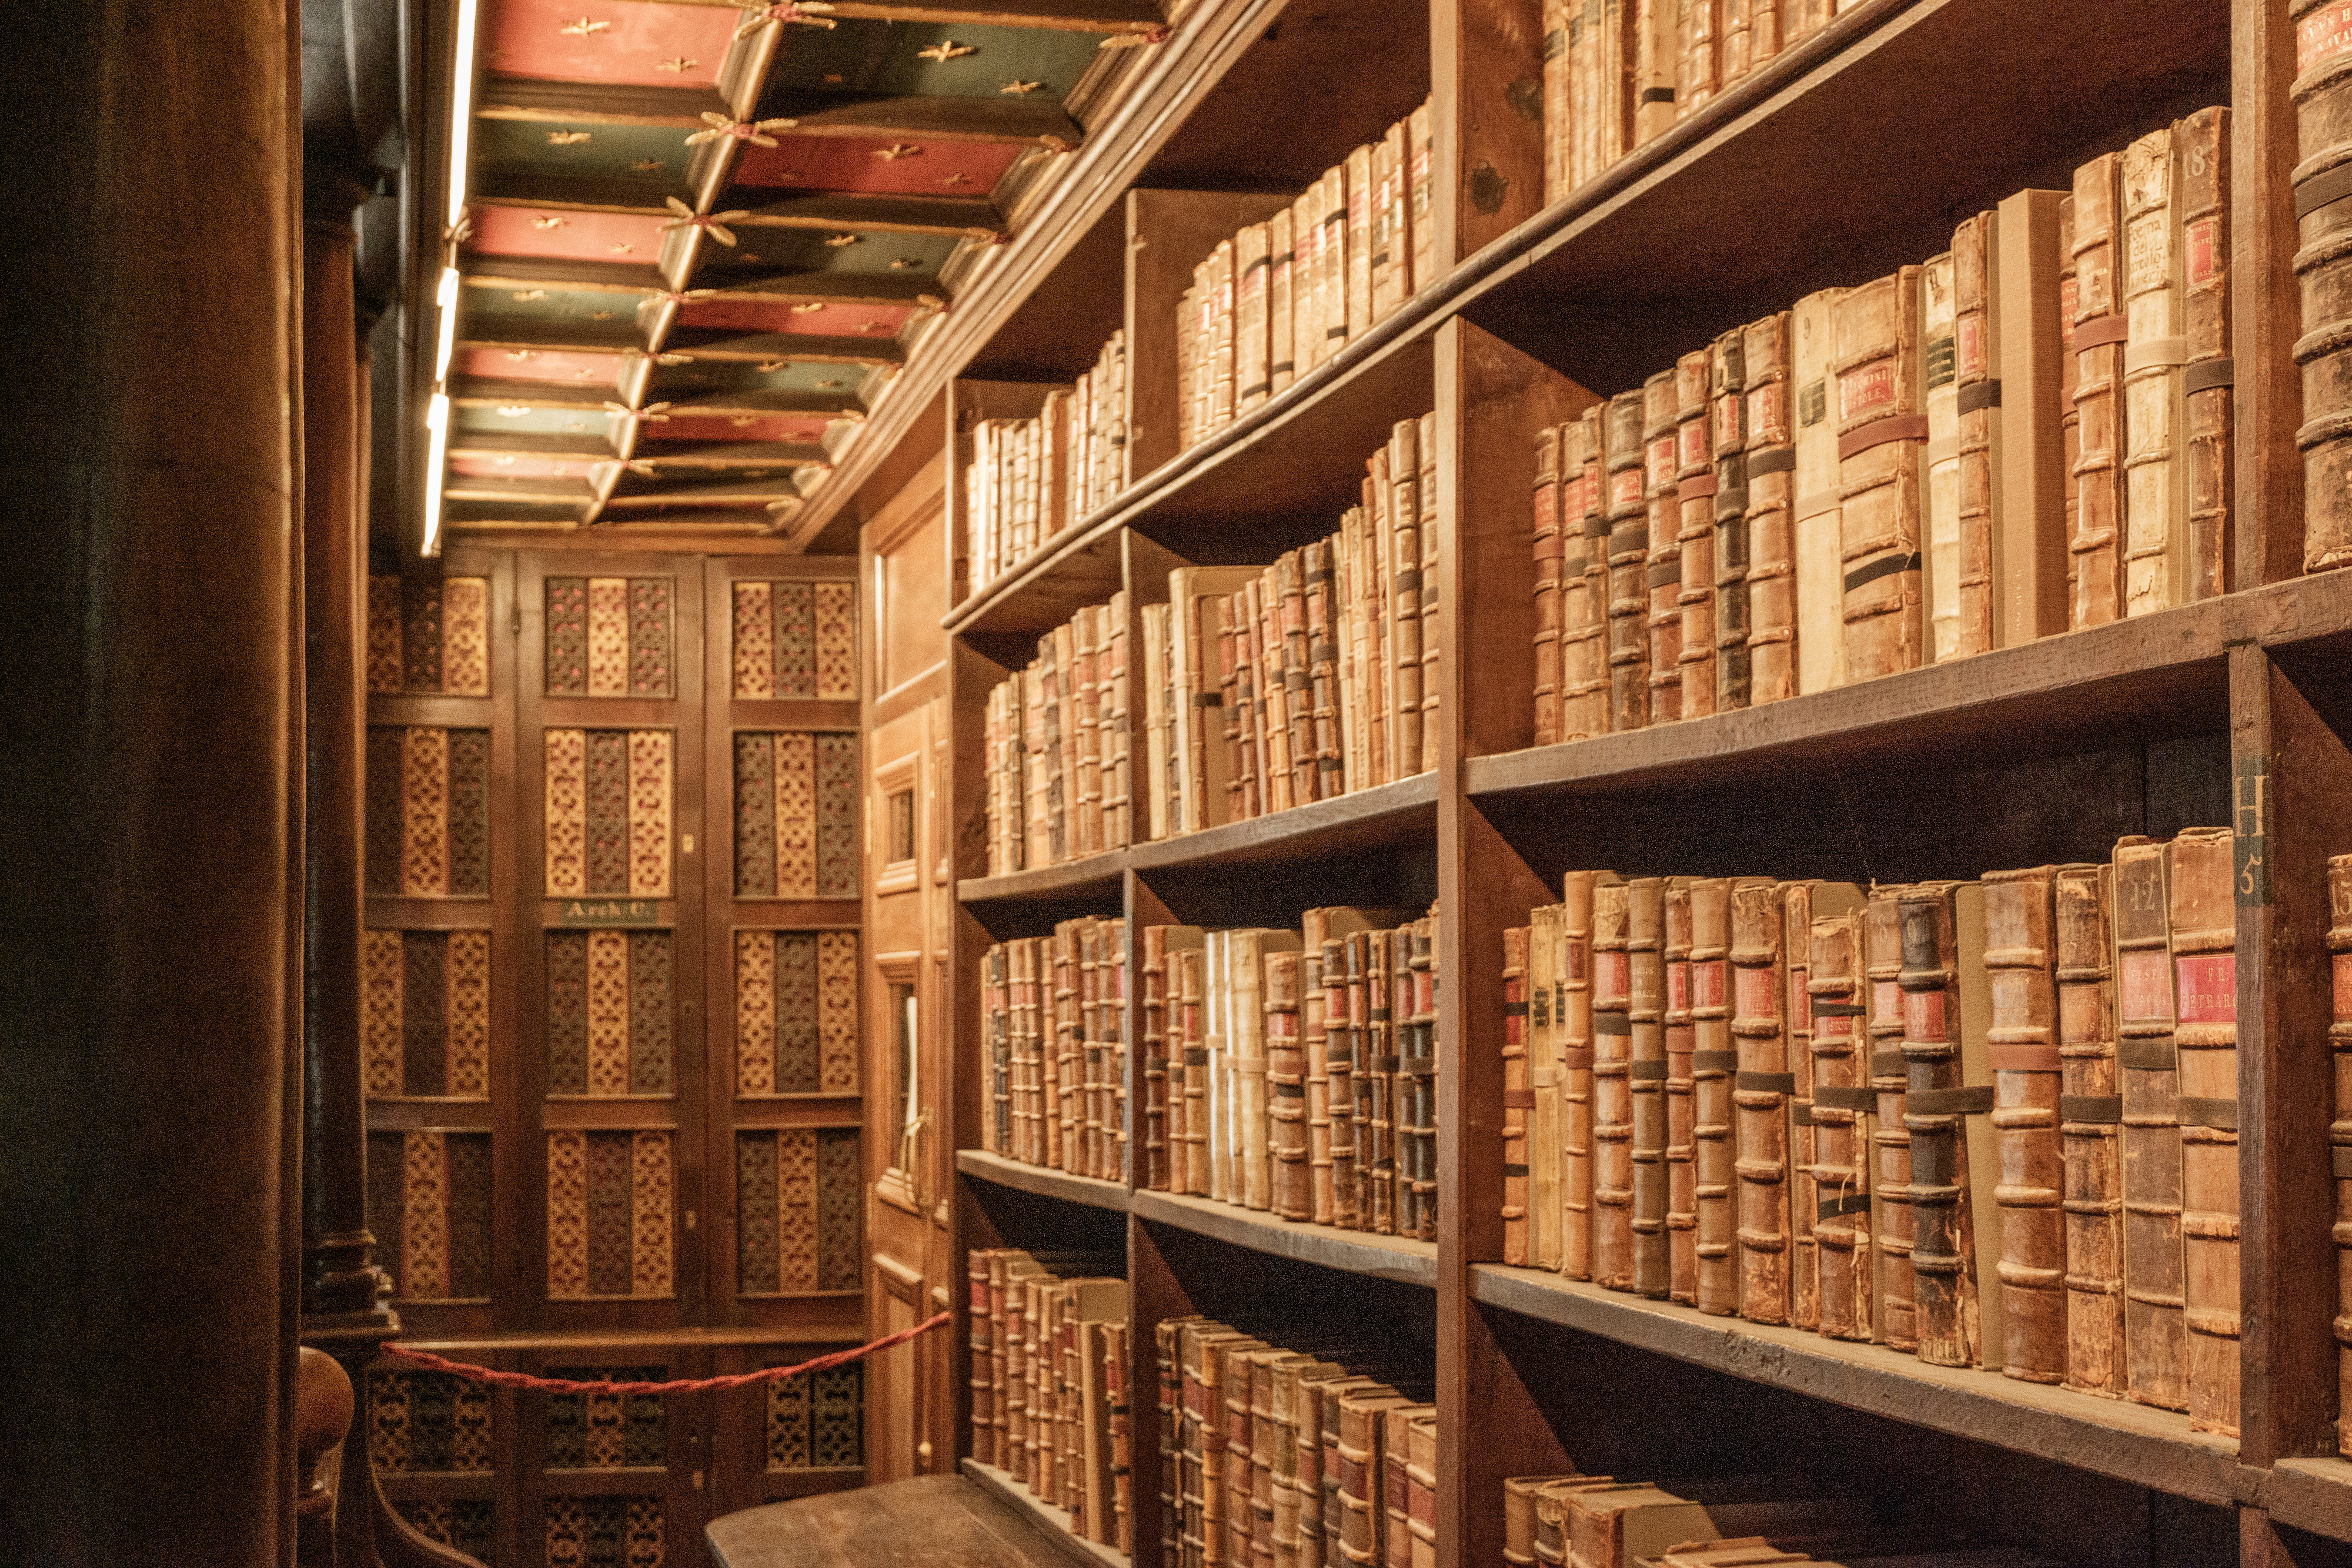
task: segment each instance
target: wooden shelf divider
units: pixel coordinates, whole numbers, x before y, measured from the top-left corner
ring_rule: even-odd
[[[1235,1246],[1338,1270],[1426,1287],[1434,1285],[1438,1274],[1434,1243],[1285,1220],[1267,1214],[1202,1197],[1142,1189],[1129,1196],[1129,1211],[1140,1219],[1174,1227]]]
[[[1030,1193],[1109,1210],[1123,1211],[1129,1207],[1129,1192],[1122,1184],[1077,1176],[1007,1158],[981,1150],[959,1149],[955,1155],[957,1170],[966,1176]]]

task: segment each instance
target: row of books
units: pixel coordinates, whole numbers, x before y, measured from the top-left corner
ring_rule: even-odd
[[[2235,925],[2232,834],[2192,828],[2169,842],[2124,838],[2110,862],[1989,873],[1980,881],[1887,885],[1569,873],[1561,899],[1506,936],[1504,1046],[1505,1258],[1617,1289],[1914,1353],[1922,1360],[2187,1411],[2200,1428],[2236,1430],[2239,1338]]]
[[[2080,167],[2071,193],[2024,191],[1959,225],[1948,252],[1858,287],[1825,289],[1708,344],[1538,439],[1534,513],[1536,740],[1542,745],[1778,700],[2215,596],[2229,587],[2231,454],[2228,199],[2229,110],[2210,108]]]
[[[984,1148],[1008,1158],[1098,1180],[1126,1182],[1128,1052],[1124,1037],[1127,992],[1127,931],[1125,920],[1081,917],[1059,922],[1050,937],[1017,939],[991,946],[984,958],[983,1003],[991,1110],[984,1130]]]
[[[2297,439],[2305,461],[2305,566],[2313,572],[2352,563],[2352,202],[2345,201],[2345,169],[2352,164],[2352,26],[2337,8],[2322,5],[2297,7],[2294,76],[2290,90],[2294,110],[2297,158],[2293,172],[2298,245],[2293,262],[2299,284],[2301,331],[2292,351],[2301,372],[2303,404]]]
[[[1358,148],[1288,206],[1219,242],[1197,267],[1176,314],[1179,448],[1187,448],[1285,390],[1400,308],[1439,267],[1431,205],[1433,118],[1427,101],[1378,141]]]
[[[1407,911],[1329,907],[1306,910],[1300,932],[1252,928],[1205,932],[1197,926],[1148,925],[1139,931],[1142,1187],[1213,1198],[1286,1219],[1434,1240],[1437,1206],[1434,910],[1416,921]]]
[[[1782,51],[1805,38],[1859,0],[1544,0],[1542,10],[1545,201],[1556,201],[1591,180],[1633,149],[1647,143]]]
[[[1036,659],[991,690],[984,716],[989,872],[992,876],[1041,867],[1123,846],[1129,842],[1131,789],[1127,595],[1122,590],[1107,605],[1087,607],[1038,640]]]
[[[1172,1568],[1239,1568],[1265,1562],[1314,1568],[1374,1563],[1388,1568],[1434,1568],[1436,1419],[1426,1376],[1392,1361],[1390,1348],[1285,1334],[1292,1349],[1217,1322],[1188,1316],[1156,1324],[1160,1432],[1161,1562]]]
[[[2010,1547],[1922,1546],[1915,1526],[1891,1530],[1878,1523],[1865,1503],[1794,1478],[1736,1478],[1653,1482],[1572,1474],[1505,1479],[1503,1563],[1516,1568],[1538,1564],[1573,1564],[1577,1568],[2050,1568],[2044,1560]]]
[[[968,1254],[971,1457],[1003,1472],[1044,1503],[1066,1511],[1076,1535],[1125,1553],[1132,1551],[1128,1332],[1129,1290],[1119,1257],[976,1248]]]
[[[1092,370],[1077,377],[1073,386],[1048,389],[1036,417],[977,419],[969,429],[971,456],[962,475],[970,588],[975,591],[1024,561],[1071,526],[1105,506],[1129,483],[1126,421],[1128,360],[1124,331],[1112,333]]]

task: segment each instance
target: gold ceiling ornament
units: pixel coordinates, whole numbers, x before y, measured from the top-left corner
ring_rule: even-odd
[[[610,30],[611,25],[609,21],[595,20],[583,15],[577,20],[562,25],[559,30],[560,35],[585,37]]]
[[[667,168],[667,163],[659,160],[646,159],[633,162],[631,166],[633,171],[643,173],[661,172]]]
[[[918,57],[943,63],[954,58],[974,55],[979,52],[978,47],[961,45],[950,39],[944,39],[939,43],[918,52]]]
[[[684,202],[673,195],[665,197],[666,205],[677,217],[662,225],[662,232],[698,228],[703,229],[719,243],[731,247],[737,244],[736,236],[727,225],[752,215],[749,210],[740,209],[709,214],[700,214]]]
[[[699,116],[709,129],[688,134],[684,141],[689,146],[731,139],[767,148],[778,146],[776,140],[764,132],[793,128],[797,122],[792,118],[778,118],[750,121],[737,121],[719,112],[706,110]]]
[[[517,361],[527,361],[539,357],[538,351],[525,349],[505,350],[507,359]]]
[[[887,161],[896,161],[909,157],[921,155],[923,149],[919,145],[898,142],[889,146],[874,150],[871,156]]]
[[[512,454],[493,455],[492,461],[495,465],[503,467],[514,465],[518,460],[517,455]]]
[[[589,317],[590,320],[600,321],[613,319],[614,312],[606,310],[593,312]]]
[[[625,462],[624,466],[627,472],[642,476],[653,477],[657,476],[657,470],[654,461],[647,459],[632,459]]]
[[[838,233],[826,235],[823,242],[826,246],[834,248],[843,248],[859,242],[862,236],[853,233]]]
[[[633,423],[654,422],[667,422],[671,416],[663,411],[671,407],[667,401],[651,403],[640,408],[632,408],[625,404],[608,400],[602,405],[608,413],[627,419]]]
[[[784,360],[759,362],[755,367],[758,372],[770,374],[787,370],[791,361]]]
[[[792,305],[790,308],[793,313],[807,314],[824,310],[827,308],[826,301],[810,301]]]
[[[833,390],[840,388],[845,384],[842,381],[835,379],[818,380],[814,384],[818,390]]]
[[[655,356],[656,364],[667,366],[675,366],[695,363],[693,355],[674,351],[667,351]]]
[[[547,138],[549,145],[558,147],[585,144],[592,141],[593,133],[588,131],[565,130],[550,131]]]
[[[1034,80],[1029,81],[1014,80],[1004,84],[999,90],[1001,95],[1024,96],[1039,89],[1043,84]]]
[[[680,305],[708,298],[717,291],[711,287],[681,291],[659,289],[646,290],[640,304],[661,304]]]
[[[917,258],[901,256],[892,259],[888,265],[890,269],[898,270],[912,269],[921,265]]]
[[[561,215],[544,214],[533,217],[531,221],[534,228],[541,230],[552,230],[565,225],[567,220]]]
[[[738,7],[746,15],[733,37],[740,40],[772,26],[784,23],[834,28],[837,24],[833,20],[814,13],[832,10],[831,5],[814,3],[795,4],[791,0],[776,4],[755,4]]]
[[[860,329],[869,331],[887,331],[890,329],[887,323],[877,320],[870,320],[862,324]]]
[[[944,185],[952,186],[971,183],[970,177],[960,171],[942,176],[940,183]]]
[[[1102,49],[1141,47],[1159,44],[1169,37],[1169,30],[1163,26],[1140,33],[1114,34],[1105,37],[1097,47]]]
[[[515,418],[526,416],[532,412],[530,406],[516,404],[498,405],[495,412],[503,417]]]
[[[511,296],[516,302],[530,302],[542,300],[548,297],[545,289],[516,290]]]
[[[681,74],[698,66],[698,60],[682,55],[659,62],[656,68],[666,71]]]
[[[635,247],[633,244],[625,242],[613,245],[607,247],[610,254],[620,255],[626,255],[633,254]]]
[[[730,420],[730,425],[739,428],[751,425],[756,422],[756,416],[732,416]]]

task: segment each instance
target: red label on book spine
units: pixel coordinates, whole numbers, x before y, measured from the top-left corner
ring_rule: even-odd
[[[1718,959],[1692,965],[1692,1008],[1721,1009],[1725,1001],[1725,963]]]
[[[2334,1017],[2338,1019],[2352,1019],[2352,953],[2335,955],[2333,961]]]
[[[1895,361],[1890,359],[1876,361],[1841,376],[1839,380],[1841,421],[1849,421],[1881,409],[1893,407],[1896,401]]]
[[[1906,1044],[1929,1044],[1948,1043],[1950,1038],[1947,1030],[1946,993],[1940,986],[1931,988],[1906,991],[1902,999]]]
[[[1691,1004],[1689,965],[1684,962],[1669,964],[1667,970],[1668,996],[1666,1006],[1670,1010],[1682,1011],[1688,1009]]]
[[[2352,0],[2343,0],[2339,3],[2326,5],[2310,14],[2296,27],[2296,75],[2305,74],[2318,65],[2352,50]]]
[[[1597,998],[1624,998],[1630,995],[1630,965],[1629,955],[1620,950],[1595,954],[1595,977],[1593,989]]]
[[[1768,967],[1742,967],[1736,972],[1734,985],[1736,1013],[1739,1018],[1748,1019],[1771,1019],[1776,1014],[1776,975]]]
[[[2165,953],[2150,951],[2123,954],[2118,960],[2120,1018],[2123,1022],[2171,1022],[2173,1009]]]
[[[2178,988],[2177,1019],[2181,1024],[2233,1024],[2236,1018],[2236,1003],[2233,953],[2201,956],[2182,956],[2176,960]]]
[[[1639,468],[1627,468],[1612,476],[1611,480],[1610,505],[1612,509],[1638,503],[1642,497],[1643,475]]]
[[[2208,217],[2190,223],[2185,226],[2187,281],[2190,287],[2200,287],[2212,283],[2217,276],[2219,219]]]

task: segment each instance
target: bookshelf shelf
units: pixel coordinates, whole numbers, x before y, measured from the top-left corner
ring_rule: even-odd
[[[1139,1189],[1129,1197],[1129,1213],[1143,1220],[1172,1226],[1226,1243],[1326,1268],[1418,1286],[1433,1287],[1438,1278],[1437,1249],[1433,1243],[1350,1231],[1286,1220],[1206,1198]]]
[[[1128,851],[1108,851],[1058,864],[997,876],[965,879],[957,883],[957,899],[966,905],[1084,901],[1093,899],[1117,900]]]
[[[1015,1161],[982,1151],[967,1149],[956,1151],[956,1168],[965,1176],[1032,1193],[1107,1210],[1124,1211],[1130,1206],[1129,1190],[1118,1183],[1071,1175],[1066,1172]]]
[[[2008,1378],[1997,1372],[1933,1366],[1883,1346],[1830,1340],[1807,1332],[1701,1314],[1693,1308],[1648,1300],[1535,1270],[1481,1264],[1471,1269],[1470,1294],[1482,1303],[1844,1406],[2041,1457],[2220,1505],[2240,1501],[2243,1484],[2235,1440],[2190,1430],[2187,1416]]]
[[[1085,1568],[1129,1568],[1129,1556],[1087,1540],[1073,1531],[1068,1511],[1039,1500],[1005,1472],[967,1457],[961,1461],[962,1472],[1016,1510],[1038,1529],[1069,1561]]]
[[[1137,871],[1240,867],[1309,856],[1331,857],[1428,841],[1433,830],[1437,789],[1434,772],[1171,839],[1138,843],[1126,852]]]
[[[2259,1483],[2259,1500],[2273,1519],[2295,1528],[2343,1541],[2352,1541],[2352,1461],[2330,1456],[2282,1460]]]

